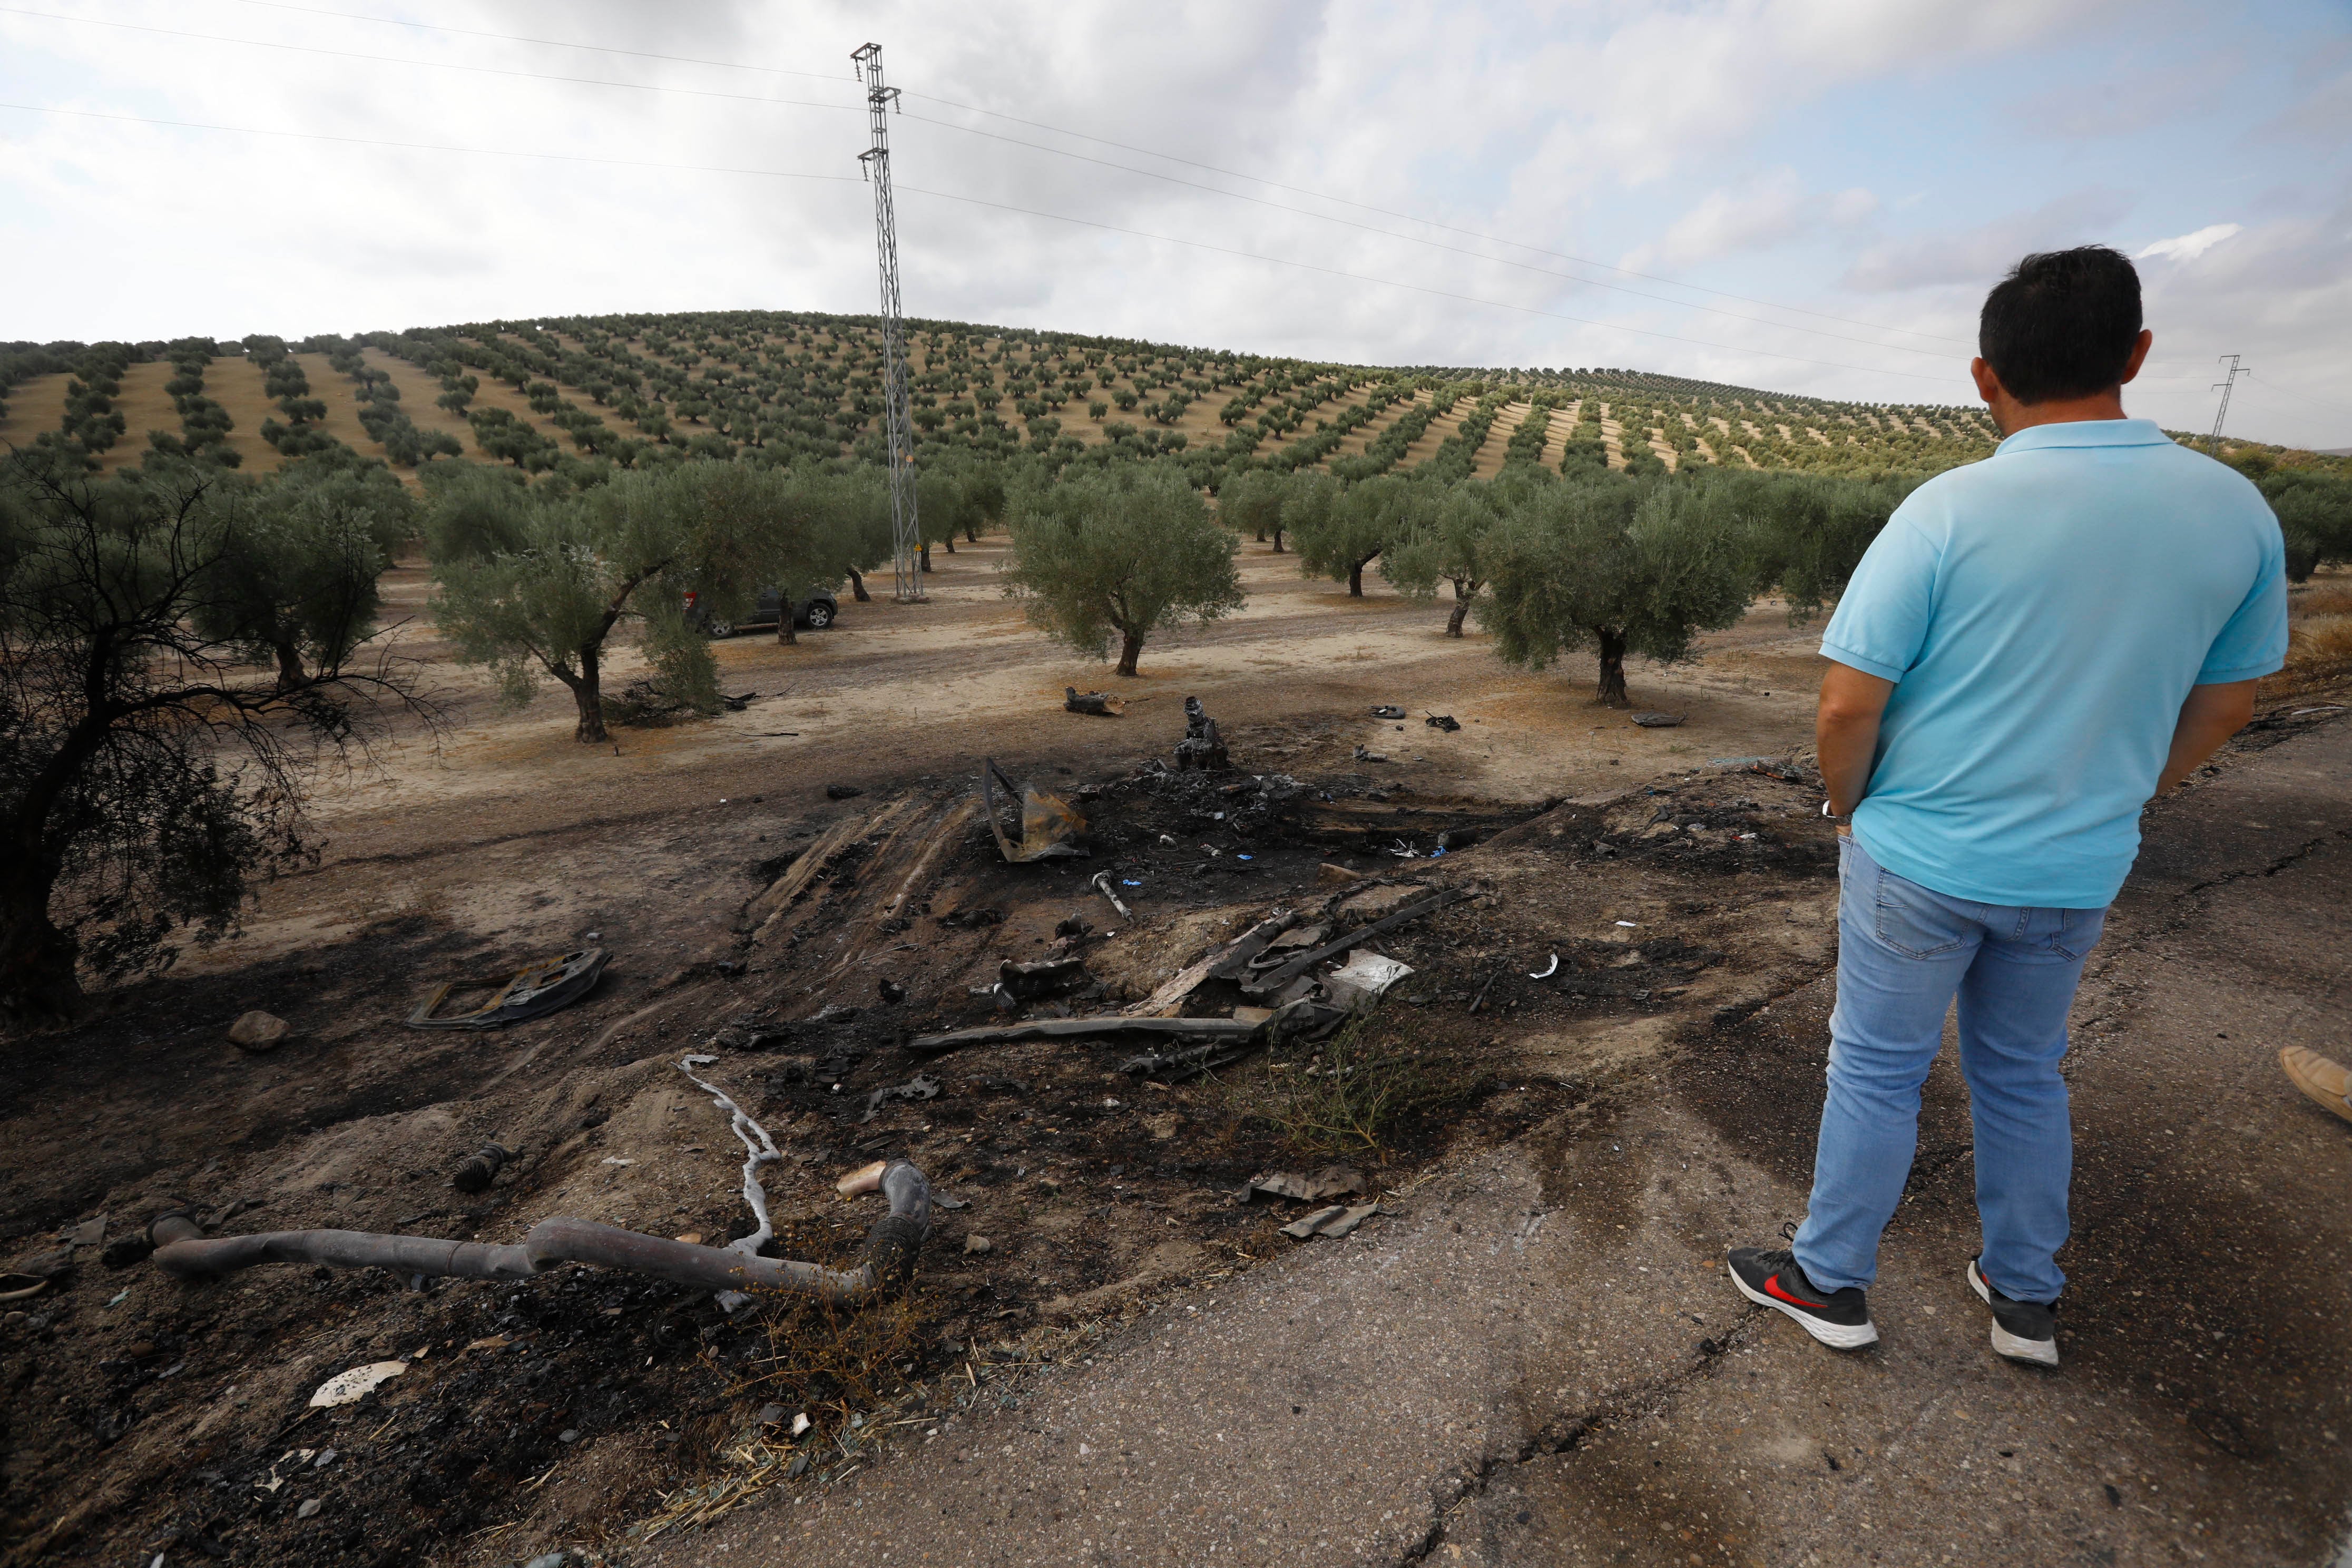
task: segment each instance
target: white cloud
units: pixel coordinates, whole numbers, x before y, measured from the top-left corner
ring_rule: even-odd
[[[1990,286],[2027,253],[2105,240],[2107,230],[2129,210],[2132,199],[2122,192],[2095,188],[2067,193],[2026,212],[2007,216],[1967,228],[1918,234],[1874,245],[1856,258],[1846,276],[1847,286],[1866,292],[1885,292],[1955,284]]]
[[[2163,258],[2184,264],[2195,260],[2217,245],[2242,232],[2242,226],[2235,223],[2221,223],[2209,226],[2187,234],[2156,241],[2133,254],[2136,259]]]
[[[440,0],[414,13],[456,26],[815,71],[820,80],[538,47],[208,0],[52,0],[96,17],[344,52],[317,56],[0,15],[0,100],[357,139],[280,140],[0,111],[0,337],[48,339],[360,331],[544,313],[746,307],[869,311],[876,300],[869,195],[854,178],[866,132],[846,52],[880,38],[908,111],[892,121],[907,306],[919,314],[1376,363],[1631,365],[1835,396],[1965,397],[1965,378],[1841,321],[1789,316],[1833,338],[1764,324],[1759,306],[1700,295],[1742,321],[1592,288],[1538,249],[1649,263],[1713,287],[1839,317],[1888,318],[1883,290],[1918,289],[1898,312],[1905,329],[1965,337],[1977,292],[2027,249],[2107,237],[2134,205],[2129,193],[2069,190],[2096,176],[2040,147],[2020,157],[1998,108],[2045,59],[2156,37],[2137,70],[2169,69],[2183,54],[2225,55],[2240,29],[2170,0],[1686,0],[1670,8],[1622,0],[1552,8],[1477,0],[1439,9],[1384,0],[1107,8],[883,0],[648,7],[624,0]],[[2345,341],[2352,313],[2331,280],[2345,224],[2318,221],[2352,176],[2343,146],[2322,138],[2231,205],[2252,227],[2189,267],[2149,269],[2196,282],[2217,338],[2284,368],[2286,347]],[[948,100],[1517,240],[1515,268],[1463,234],[947,106]],[[2172,195],[2239,190],[2244,151],[2216,136],[2206,152],[2147,163]],[[1446,299],[1002,210],[1058,214],[1444,291]],[[1260,205],[949,128],[947,121],[1278,203]],[[2337,113],[2344,58],[2313,58],[2298,82],[2305,117]],[[570,153],[578,163],[391,150],[369,140]],[[617,166],[628,161],[849,176],[847,184]],[[2351,365],[2306,374],[2314,395],[2352,404]],[[2256,256],[2267,279],[2311,273],[2285,296],[2234,282]],[[1284,208],[1301,208],[1481,253],[1455,254]],[[667,95],[541,79],[551,74],[685,89]],[[789,108],[705,93],[824,101],[835,109]],[[1855,252],[1844,277],[1821,263],[1824,245]],[[1839,367],[1858,363],[1940,376],[1918,382]],[[913,186],[1002,205],[916,196]]]
[[[1759,252],[1810,236],[1851,229],[1872,216],[1881,205],[1874,193],[1859,187],[1833,193],[1810,191],[1795,170],[1783,165],[1740,187],[1713,190],[1670,226],[1658,241],[1630,251],[1623,264],[1633,270],[1687,267],[1725,257]]]

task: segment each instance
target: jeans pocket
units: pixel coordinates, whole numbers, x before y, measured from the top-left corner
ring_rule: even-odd
[[[1882,868],[1877,877],[1874,932],[1881,943],[1911,958],[1927,958],[1957,951],[1967,942],[1970,921],[1941,897]]]
[[[2069,909],[2058,910],[2059,920],[2057,928],[2051,939],[2051,946],[2069,959],[2080,960],[2095,948],[2103,936],[2106,909],[2092,910]]]

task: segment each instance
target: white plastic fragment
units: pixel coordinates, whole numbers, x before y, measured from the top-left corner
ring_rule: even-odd
[[[1635,928],[1637,923],[1630,921],[1619,920],[1614,922],[1618,927]]]
[[[329,1379],[315,1391],[308,1403],[311,1408],[330,1408],[353,1403],[392,1378],[401,1375],[409,1368],[405,1362],[389,1361],[365,1364],[352,1368]]]
[[[1528,978],[1540,980],[1548,978],[1558,971],[1559,960],[1556,952],[1551,954],[1548,967],[1541,972],[1528,972]]]

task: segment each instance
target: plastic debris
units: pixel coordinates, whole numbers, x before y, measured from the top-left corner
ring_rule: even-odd
[[[354,1403],[386,1382],[405,1373],[409,1363],[398,1361],[386,1361],[353,1367],[327,1380],[311,1395],[308,1405],[313,1408],[330,1408]]]
[[[1424,721],[1427,726],[1446,732],[1458,731],[1463,726],[1451,715],[1430,714],[1425,716]]]
[[[1528,972],[1528,978],[1540,980],[1549,978],[1559,970],[1559,954],[1553,952],[1547,967],[1539,972]]]
[[[1097,873],[1090,885],[1108,901],[1122,919],[1132,919],[1132,911],[1111,888],[1109,872]],[[1139,886],[1137,882],[1123,879],[1123,886]]]
[[[1403,708],[1393,705],[1384,704],[1375,706],[1370,710],[1372,717],[1383,720],[1399,720],[1406,717],[1406,711]]]
[[[1316,1211],[1280,1229],[1282,1234],[1302,1241],[1317,1237],[1336,1238],[1347,1236],[1379,1211],[1380,1205],[1374,1203],[1353,1206],[1333,1205]]]
[[[981,782],[984,811],[1003,858],[1018,865],[1059,857],[1083,857],[1087,852],[1074,841],[1086,830],[1086,819],[1064,800],[1024,783],[1017,786],[992,759],[984,759]],[[1021,839],[1017,847],[1007,835],[998,818],[996,792],[1000,784],[1006,795],[1018,797]]]
[[[407,1026],[428,1029],[487,1029],[544,1016],[577,1001],[592,989],[610,957],[604,949],[588,947],[522,967],[503,980],[492,979],[471,983],[473,988],[496,987],[488,1000],[467,1011],[448,1016],[436,1016],[436,1010],[453,990],[469,983],[453,981],[443,984],[406,1018]]]
[[[1678,726],[1685,721],[1685,715],[1654,711],[1646,711],[1631,714],[1632,723],[1645,728],[1669,728]]]
[[[1243,1197],[1245,1202],[1260,1194],[1307,1202],[1319,1202],[1368,1190],[1362,1174],[1353,1167],[1334,1164],[1310,1177],[1295,1173],[1276,1173],[1252,1180],[1244,1190]]]
[[[1397,983],[1414,972],[1398,960],[1367,952],[1358,952],[1324,981],[1325,991],[1332,1003],[1355,1011],[1370,1005]]]

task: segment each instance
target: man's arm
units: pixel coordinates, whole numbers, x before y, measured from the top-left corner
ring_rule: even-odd
[[[2177,786],[2252,720],[2257,682],[2249,680],[2194,686],[2179,711],[2169,753],[2155,791],[2159,796]]]
[[[1832,661],[1822,683],[1817,717],[1817,752],[1833,814],[1850,815],[1865,794],[1874,764],[1881,719],[1895,683]]]

